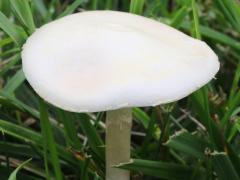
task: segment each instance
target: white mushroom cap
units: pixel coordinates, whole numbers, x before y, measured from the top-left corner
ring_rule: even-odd
[[[135,107],[152,106],[178,100],[188,95],[207,83],[214,77],[219,68],[219,64],[218,59],[214,52],[203,42],[192,38],[168,26],[153,20],[140,16],[127,13],[110,11],[90,11],[70,15],[45,25],[36,31],[27,41],[22,51],[23,69],[27,79],[35,91],[44,99],[54,105],[66,110],[78,112],[93,112],[109,110],[125,107]]]

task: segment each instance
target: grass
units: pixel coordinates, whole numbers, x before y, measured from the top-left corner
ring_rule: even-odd
[[[43,102],[33,91],[26,81],[21,68],[20,54],[22,46],[28,37],[35,29],[48,22],[78,11],[97,9],[108,9],[136,13],[162,22],[172,26],[196,38],[206,41],[218,55],[221,63],[221,68],[215,79],[206,86],[186,98],[175,103],[156,107],[140,108],[133,108],[134,121],[132,135],[132,161],[117,167],[131,170],[131,176],[136,179],[177,179],[236,180],[240,180],[240,92],[239,88],[240,72],[240,5],[238,0],[183,0],[120,0],[77,0],[73,1],[67,0],[2,0],[0,4],[0,122],[0,179],[22,179],[26,180],[45,179],[68,179],[99,180],[104,179],[105,164],[104,149],[105,112],[87,114],[70,113],[59,109]]]

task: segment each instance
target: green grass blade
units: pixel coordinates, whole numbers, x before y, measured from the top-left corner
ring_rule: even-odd
[[[7,73],[10,68],[11,68],[20,61],[20,56],[21,55],[17,54],[13,56],[8,59],[8,63],[7,63],[2,67],[0,69],[0,76],[2,76],[6,73]]]
[[[76,114],[75,117],[78,121],[82,130],[88,139],[88,142],[91,147],[96,154],[97,154],[103,161],[105,156],[104,149],[104,144],[102,140],[99,135],[94,126],[90,121],[90,119],[88,115],[81,113],[83,114]]]
[[[114,5],[113,0],[106,0],[105,7],[106,10],[110,10],[113,9],[113,3]]]
[[[214,0],[214,4],[215,2],[224,15],[232,25],[233,27],[238,28],[237,25],[237,24],[234,18],[231,13],[232,12],[228,9],[229,8],[225,6],[226,4],[225,5],[224,0],[218,1],[220,0]]]
[[[24,30],[20,27],[15,25],[11,22],[9,20],[0,10],[0,27],[5,33],[9,35],[16,44],[21,47],[22,45],[25,41],[27,37],[27,36]]]
[[[57,180],[62,180],[62,173],[58,156],[57,150],[55,144],[54,138],[51,125],[48,118],[48,114],[46,106],[43,100],[40,99],[39,101],[40,105],[40,115],[41,127],[42,131],[43,141],[47,142],[47,145],[48,149],[51,159],[52,166],[54,170],[56,177]]]
[[[213,123],[212,118],[210,114],[209,102],[208,95],[208,90],[207,86],[204,86],[204,87],[193,93],[192,97],[197,105],[198,106],[197,111],[199,111],[198,113],[205,126],[208,130],[209,136],[215,147],[218,147],[218,149],[222,149],[223,148],[222,144],[223,144],[221,133],[219,130],[219,128]],[[193,16],[194,26],[195,36],[197,39],[201,39],[201,31],[199,23],[198,9],[196,4],[195,1],[196,0],[192,0],[191,3],[193,11]]]
[[[50,176],[48,160],[49,160],[48,157],[48,142],[47,141],[43,141],[43,151],[44,165],[46,174],[46,178],[47,180],[51,180]]]
[[[12,123],[2,120],[0,120],[0,129],[1,131],[14,137],[27,143],[33,144],[35,146],[39,146],[43,147],[44,143],[43,144],[43,139],[42,135],[34,131],[29,129]],[[76,160],[73,156],[73,155],[66,151],[65,150],[64,148],[58,145],[56,145],[59,153],[58,153],[60,157],[74,166],[79,167],[79,163],[81,163],[81,161],[76,161]]]
[[[5,93],[2,91],[0,91],[0,104],[6,105],[13,108],[17,109],[23,112],[26,112],[32,116],[38,119],[39,119],[40,115],[39,117],[39,112],[35,109],[25,104],[21,101],[16,98],[15,97]]]
[[[137,14],[142,14],[143,8],[145,1],[146,0],[131,0],[130,6],[130,10],[128,10],[132,13]]]
[[[153,176],[165,179],[173,179],[177,180],[184,179],[202,179],[204,176],[204,170],[200,169],[196,172],[193,168],[186,166],[173,163],[163,162],[157,161],[159,162],[154,161],[137,159],[133,159],[128,163],[124,163],[120,164],[116,167],[130,170],[143,173],[143,174]]]
[[[204,103],[201,104],[201,98],[200,100],[198,96],[196,96],[196,93],[194,93],[191,97],[192,105],[197,112],[199,120],[201,120],[202,124],[207,128],[210,138],[212,146],[221,150],[223,150],[224,145],[224,141],[222,131],[220,131],[218,126],[215,124],[214,123],[209,113],[210,112],[207,112],[205,108]],[[202,91],[197,92],[198,93]],[[204,102],[203,100],[202,102]]]
[[[1,165],[0,166],[0,178],[1,180],[5,180],[9,178],[9,176],[13,170],[8,168]],[[42,180],[43,178],[36,177],[31,175],[28,175],[21,173],[21,171],[17,173],[18,179],[19,180]]]
[[[33,151],[29,145],[18,144],[16,143],[6,142],[0,141],[0,153],[4,153],[3,154],[6,152],[10,155],[8,156],[15,157],[30,157],[34,156],[34,152]]]
[[[226,111],[222,119],[221,120],[221,124],[223,128],[228,122],[232,114],[237,106],[239,105],[240,101],[240,90],[239,90],[228,104],[226,108],[225,107]]]
[[[87,168],[89,164],[90,160],[90,158],[87,158],[84,163],[84,166],[83,166],[81,174],[81,178],[79,179],[88,180],[89,180],[87,172]]]
[[[238,50],[240,50],[240,42],[226,35],[215,30],[209,28],[205,26],[200,26],[200,30],[203,35],[208,38],[212,38],[211,39],[221,43],[229,46],[234,48]]]
[[[216,42],[224,44],[229,46],[237,50],[240,50],[240,42],[232,38],[225,34],[210,28],[205,26],[200,25],[200,31],[202,35],[203,36]],[[190,23],[186,22],[185,22],[183,23],[182,23],[181,27],[185,30],[189,31],[191,28],[191,27]]]
[[[206,114],[206,116],[210,117],[209,105],[208,98],[208,91],[207,86],[205,86],[194,93],[193,96],[195,96],[197,101],[199,101],[199,103],[203,108]],[[195,36],[197,39],[201,39],[201,35],[199,25],[199,21],[198,10],[195,1],[196,0],[192,0],[191,2],[193,13],[193,20],[194,26]],[[210,134],[211,135],[212,133],[211,126],[209,122],[208,121],[205,125],[209,128]],[[207,119],[212,119],[210,118],[209,118]]]
[[[3,38],[5,39],[0,39],[0,47],[2,47],[6,45],[11,43],[12,41],[12,39],[10,38]]]
[[[5,93],[9,94],[13,94],[16,89],[25,81],[25,76],[21,68],[20,70],[16,72],[16,73],[8,82],[5,86],[3,90],[4,90]]]
[[[204,158],[205,154],[204,153],[206,149],[207,148],[211,149],[211,144],[203,139],[193,135],[185,131],[179,131],[181,132],[177,132],[176,135],[171,136],[169,139],[165,144],[167,146],[176,150],[187,154],[197,158]]]
[[[171,18],[170,26],[177,28],[179,28],[181,25],[184,19],[188,13],[188,6],[185,6],[183,7],[177,11],[172,19]]]
[[[197,6],[195,2],[195,0],[192,0],[192,8],[193,14],[194,24],[195,36],[197,39],[201,39],[201,35],[199,26],[199,22],[198,11]]]
[[[9,180],[17,180],[17,175],[18,171],[20,171],[26,164],[32,160],[33,159],[28,159],[28,160],[24,162],[20,165],[13,171],[8,179]]]
[[[98,8],[99,1],[97,0],[92,0],[90,3],[90,9],[93,10],[97,10]]]
[[[198,113],[200,117],[203,121],[204,126],[208,128],[209,128],[209,121],[211,121],[211,118],[209,112],[209,108],[208,104],[205,108],[205,104],[206,92],[204,92],[204,89],[201,89],[197,91],[192,94],[192,96],[190,96],[192,101],[193,101],[194,106],[196,106],[196,108],[199,113]]]
[[[48,15],[48,11],[45,5],[43,0],[32,0],[33,3],[35,7],[40,14],[44,20],[46,19]]]
[[[227,151],[228,153],[227,154],[229,158],[237,173],[240,178],[240,173],[239,169],[240,165],[240,160],[239,153],[238,149],[234,148],[234,145],[227,143],[226,144],[228,150]]]
[[[148,127],[146,129],[146,136],[145,136],[141,145],[141,148],[139,150],[139,154],[143,155],[141,156],[144,157],[149,153],[146,151],[148,147],[151,142],[151,141],[154,137],[156,129],[157,118],[156,115],[156,110],[153,110],[149,123],[148,122]]]
[[[73,13],[81,4],[85,2],[84,0],[77,0],[72,3],[72,4],[67,7],[65,11],[58,16],[58,18],[60,18]]]
[[[12,56],[19,53],[20,51],[20,49],[18,48],[13,48],[8,50],[7,50],[1,53],[0,54],[0,58],[3,58],[4,59],[10,56]]]
[[[240,179],[230,160],[228,156],[224,153],[213,152],[212,156],[214,167],[214,168],[218,176],[219,180],[240,180]]]
[[[18,19],[19,17],[20,22],[21,22],[27,27],[31,34],[32,33],[35,31],[35,26],[34,22],[33,17],[29,3],[27,0],[10,0],[12,6],[17,15]]]
[[[0,1],[0,11],[8,16],[11,14],[11,9],[9,1],[5,1],[4,0]]]
[[[239,134],[240,134],[240,118],[238,118],[231,127],[227,140],[229,142],[231,142],[236,135]]]
[[[78,137],[75,122],[74,118],[73,120],[71,114],[67,112],[60,109],[57,109],[58,118],[59,118],[62,123],[63,123],[64,127],[65,136],[69,146],[75,148],[73,149],[79,150],[83,147],[82,146]]]
[[[240,15],[239,11],[237,7],[240,6],[234,1],[224,0],[220,1],[218,0],[214,0],[214,2],[219,8],[226,18],[230,23],[232,26],[233,27],[238,31],[240,31],[240,21],[239,19]]]
[[[141,123],[145,129],[147,129],[150,121],[150,117],[142,110],[139,108],[133,108],[133,115],[134,119]]]
[[[0,130],[5,133],[15,137],[23,141],[41,145],[41,136],[40,134],[35,132],[31,130],[20,126],[3,120],[0,120]]]
[[[236,69],[232,84],[229,97],[228,99],[228,103],[230,103],[235,95],[238,89],[238,85],[240,80],[240,63],[239,63]]]

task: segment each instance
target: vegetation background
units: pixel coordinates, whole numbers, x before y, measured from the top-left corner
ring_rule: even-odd
[[[55,179],[59,180],[66,179],[97,180],[104,179],[104,153],[105,112],[87,114],[83,113],[79,114],[66,112],[43,102],[34,92],[26,81],[21,68],[21,49],[28,36],[38,27],[50,21],[78,11],[101,9],[107,9],[119,11],[131,11],[167,24],[208,43],[218,55],[221,63],[221,68],[215,79],[206,86],[184,99],[175,103],[154,107],[133,109],[134,121],[132,132],[132,163],[118,167],[131,170],[132,179],[146,180],[157,179],[194,180],[199,179],[240,180],[240,93],[239,87],[240,71],[240,3],[236,0],[100,0],[0,0],[0,127],[0,179],[20,179],[25,180],[48,179]]]

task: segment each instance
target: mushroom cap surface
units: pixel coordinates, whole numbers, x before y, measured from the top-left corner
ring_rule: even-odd
[[[80,112],[94,112],[117,109],[125,107],[137,107],[152,106],[172,102],[180,99],[188,95],[201,87],[210,81],[215,75],[219,69],[219,63],[217,57],[207,44],[199,40],[194,39],[175,29],[166,25],[151,19],[129,13],[110,11],[89,11],[70,15],[47,24],[36,30],[29,38],[23,47],[22,56],[23,70],[28,81],[35,91],[44,99],[48,102],[56,106],[69,111]]]

